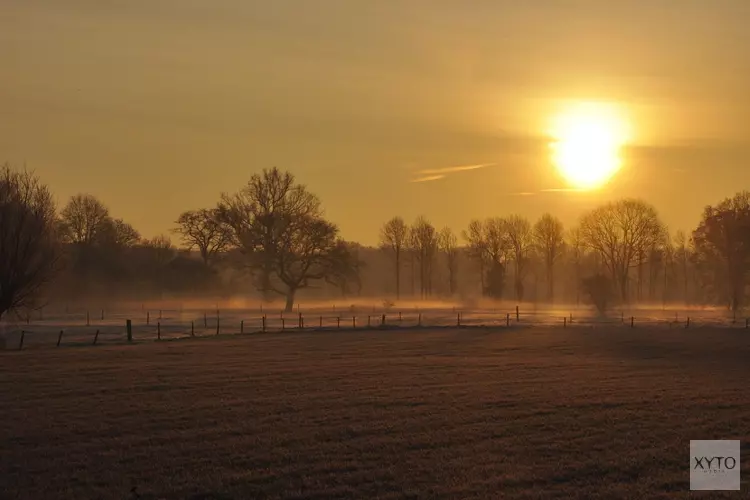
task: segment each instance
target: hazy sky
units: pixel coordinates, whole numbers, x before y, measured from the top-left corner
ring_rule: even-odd
[[[692,229],[703,207],[750,185],[750,0],[472,0],[298,0],[3,0],[0,12],[0,160],[34,169],[51,185],[61,203],[79,191],[99,196],[116,216],[127,219],[147,237],[169,230],[181,210],[214,205],[222,191],[236,192],[255,171],[274,166],[290,170],[322,199],[328,216],[340,225],[344,237],[374,244],[380,224],[397,213],[410,220],[423,213],[437,225],[462,230],[471,218],[518,213],[534,217],[550,210],[571,224],[584,209],[611,197],[640,196],[654,203],[672,228]],[[622,102],[632,119],[636,136],[623,171],[605,190],[588,194],[548,191],[564,186],[547,159],[544,125],[559,101],[594,99]],[[457,170],[437,180],[418,182],[451,167],[487,164],[484,168]]]

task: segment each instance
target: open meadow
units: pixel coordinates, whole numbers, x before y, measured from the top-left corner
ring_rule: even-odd
[[[497,499],[680,498],[689,496],[689,440],[694,439],[742,439],[743,491],[750,471],[750,332],[742,328],[697,327],[689,328],[611,326],[456,328],[265,333],[128,344],[73,345],[0,351],[0,405],[4,419],[0,428],[0,497],[5,499],[252,498],[340,499],[385,498],[490,498]],[[736,498],[736,493],[695,493],[698,498]]]

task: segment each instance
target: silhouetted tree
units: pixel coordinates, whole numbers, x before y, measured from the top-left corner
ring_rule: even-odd
[[[509,251],[510,245],[506,229],[506,220],[501,218],[489,218],[484,221],[475,220],[471,221],[467,230],[462,233],[468,244],[469,256],[479,263],[481,276],[482,293],[487,296],[498,299],[502,298],[504,292],[507,256]]]
[[[134,246],[140,241],[141,237],[138,231],[133,228],[133,226],[121,219],[113,219],[108,217],[103,223],[97,238],[102,245],[120,248],[126,248]]]
[[[598,254],[609,271],[614,286],[619,288],[621,297],[626,303],[629,297],[628,290],[630,269],[639,265],[647,254],[647,250],[658,243],[663,235],[663,227],[654,207],[640,200],[627,199],[608,203],[584,215],[581,220],[581,236],[586,245]]]
[[[568,235],[568,247],[570,250],[570,256],[573,266],[575,290],[576,301],[576,305],[580,305],[581,273],[583,259],[586,248],[583,239],[580,228],[573,228]]]
[[[424,217],[420,215],[411,227],[411,244],[415,252],[416,260],[419,264],[420,288],[422,299],[432,294],[432,274],[434,258],[437,251],[438,240],[436,231],[433,225]]]
[[[79,194],[72,197],[62,210],[61,215],[61,224],[63,233],[67,240],[75,244],[90,246],[94,244],[98,235],[106,229],[106,225],[109,218],[109,211],[103,203],[93,196],[86,194]]]
[[[445,257],[448,274],[448,282],[449,294],[452,296],[456,294],[457,290],[456,278],[458,258],[458,240],[456,236],[449,227],[445,227],[438,233],[438,247]]]
[[[564,244],[564,230],[563,223],[558,219],[550,214],[544,214],[535,224],[533,232],[534,240],[541,256],[545,267],[548,288],[547,297],[551,303],[554,299],[554,286],[555,282],[554,277],[555,266],[561,255]]]
[[[338,227],[324,219],[319,199],[302,185],[296,183],[293,175],[274,168],[254,175],[245,187],[235,195],[223,195],[220,207],[221,218],[230,228],[233,241],[242,251],[246,260],[246,266],[260,278],[257,286],[262,292],[272,291],[286,296],[286,311],[292,311],[297,291],[333,274],[335,261],[342,258],[342,249],[338,242]]]
[[[690,252],[687,243],[687,238],[684,232],[678,229],[673,239],[674,245],[674,260],[680,274],[682,285],[682,293],[685,304],[688,304],[690,299],[688,290],[689,276],[688,270],[690,259]]]
[[[346,298],[353,292],[357,295],[361,294],[362,286],[361,270],[367,265],[364,261],[360,259],[359,254],[360,245],[353,243],[339,240],[331,256],[331,271],[325,278],[326,282],[335,286],[340,290],[342,297]]]
[[[43,288],[53,276],[57,269],[60,256],[55,205],[49,190],[33,173],[14,171],[6,164],[0,168],[0,317],[10,310],[16,313],[36,307]]]
[[[600,274],[596,274],[583,280],[582,287],[590,302],[594,305],[601,316],[605,316],[608,308],[614,296],[613,291],[612,282],[606,275]]]
[[[737,311],[744,306],[750,268],[750,192],[743,191],[731,198],[726,199],[717,205],[706,207],[701,222],[693,234],[696,254],[696,263],[716,293],[718,299],[726,302],[733,311]]]
[[[531,226],[528,220],[518,215],[512,215],[506,219],[505,226],[512,253],[515,268],[514,285],[517,301],[523,301],[524,297],[524,280],[528,269],[529,257],[529,253],[532,249],[533,241]]]
[[[467,256],[476,263],[479,271],[481,288],[483,295],[485,287],[485,269],[488,259],[487,243],[485,233],[485,229],[481,220],[474,220],[470,221],[468,228],[462,232],[462,237],[467,243]]]
[[[383,250],[390,253],[394,260],[395,270],[396,298],[400,299],[401,270],[402,256],[408,245],[409,231],[408,226],[401,217],[394,217],[382,226],[380,233],[380,245]]]
[[[185,247],[190,250],[197,248],[206,267],[210,267],[216,257],[226,250],[230,243],[231,239],[228,228],[220,219],[218,209],[202,209],[183,212],[178,218],[175,232],[179,234]]]

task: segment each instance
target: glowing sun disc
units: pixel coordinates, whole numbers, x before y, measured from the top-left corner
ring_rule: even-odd
[[[595,103],[583,103],[568,108],[554,118],[551,130],[552,140],[550,145],[553,164],[569,184],[578,189],[595,189],[607,183],[619,170],[622,164],[620,153],[628,138],[628,131],[624,120],[614,107]]]

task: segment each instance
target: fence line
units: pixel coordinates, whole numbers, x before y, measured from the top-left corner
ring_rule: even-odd
[[[738,321],[736,314],[731,317],[697,311],[678,311],[673,314],[650,314],[646,311],[625,315],[624,311],[613,317],[599,318],[586,311],[582,315],[556,310],[522,309],[518,306],[510,310],[446,308],[442,309],[378,310],[374,307],[369,314],[355,308],[334,308],[328,309],[314,309],[303,312],[298,308],[293,312],[265,310],[261,315],[257,310],[217,310],[209,312],[204,310],[172,309],[150,310],[113,312],[100,309],[94,317],[88,310],[54,315],[48,310],[37,319],[26,318],[17,325],[4,325],[5,334],[0,336],[6,349],[22,349],[26,347],[51,346],[56,336],[56,345],[92,345],[226,335],[303,331],[307,332],[344,330],[403,329],[451,327],[463,328],[480,327],[507,328],[517,326],[529,327],[540,326],[568,328],[576,326],[594,327],[615,326],[634,328],[642,327],[689,328],[712,326],[750,329],[750,318]]]

